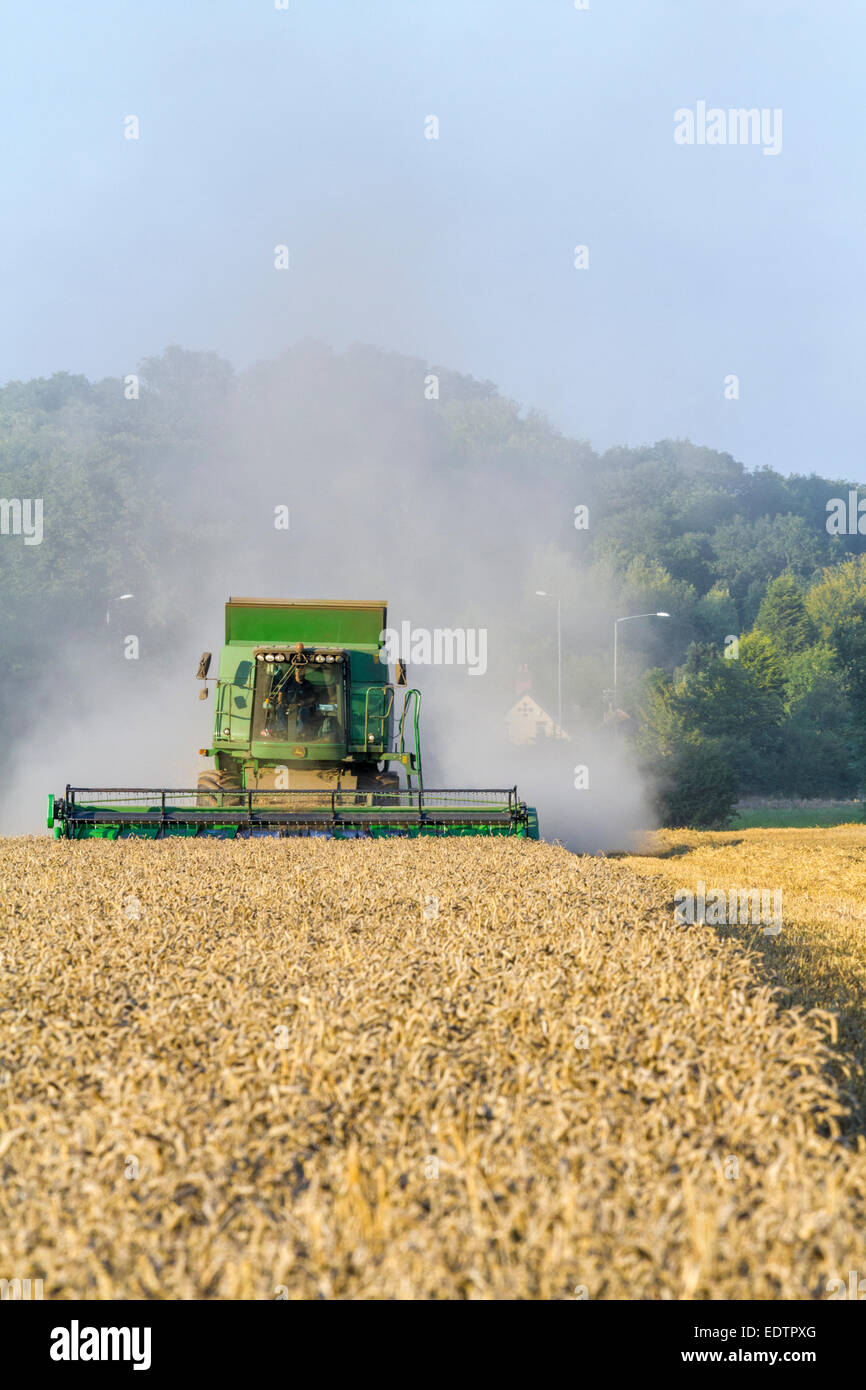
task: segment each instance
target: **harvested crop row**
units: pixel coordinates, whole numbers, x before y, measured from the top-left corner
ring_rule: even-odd
[[[609,861],[577,857],[543,844],[503,841],[58,843],[27,838],[0,842],[0,1277],[43,1278],[46,1297],[357,1297],[824,1298],[827,1280],[864,1265],[866,1157],[831,1138],[843,1108],[825,1073],[825,1029],[818,1020],[779,1011],[744,950],[707,927],[675,928],[665,890]]]

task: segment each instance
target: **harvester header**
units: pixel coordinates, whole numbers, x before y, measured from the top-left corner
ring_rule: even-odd
[[[420,734],[420,691],[407,685],[405,667],[398,661],[390,679],[386,644],[387,604],[379,601],[287,601],[275,599],[229,598],[225,613],[225,640],[216,677],[210,677],[211,653],[203,653],[197,672],[203,697],[214,691],[212,746],[198,751],[213,761],[193,789],[67,788],[64,796],[49,799],[49,826],[66,838],[190,835],[245,836],[327,835],[337,838],[437,835],[511,835],[538,839],[536,812],[520,801],[515,788],[488,790],[429,789],[423,785]]]

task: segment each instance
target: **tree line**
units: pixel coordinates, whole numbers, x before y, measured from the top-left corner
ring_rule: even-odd
[[[371,592],[387,585],[403,613],[428,626],[483,625],[491,629],[491,687],[505,707],[517,667],[531,669],[535,694],[550,709],[555,701],[557,653],[553,615],[534,594],[539,588],[562,596],[564,725],[604,727],[614,717],[654,787],[660,818],[668,823],[719,824],[744,793],[847,798],[860,792],[866,767],[866,558],[856,519],[860,490],[846,479],[782,474],[683,439],[599,453],[481,381],[408,357],[360,345],[340,354],[314,341],[241,371],[212,353],[171,348],[140,363],[135,374],[96,381],[68,373],[0,387],[0,499],[44,499],[44,541],[28,546],[16,535],[0,534],[1,736],[12,751],[22,734],[22,710],[37,709],[56,680],[54,654],[101,638],[106,600],[135,584],[152,657],[169,663],[201,622],[196,603],[212,604],[236,571],[276,592]],[[628,624],[612,710],[612,625],[615,617],[664,610],[666,621]],[[268,531],[267,516],[280,504],[292,504],[291,548]]]

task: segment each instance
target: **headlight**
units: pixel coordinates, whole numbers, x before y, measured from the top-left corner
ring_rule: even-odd
[[[335,659],[333,655],[328,655],[325,657],[325,661],[329,663],[333,663]]]
[[[322,654],[317,654],[315,658],[316,662],[320,663],[324,662],[325,658]]]

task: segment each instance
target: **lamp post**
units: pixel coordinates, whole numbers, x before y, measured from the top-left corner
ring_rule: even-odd
[[[126,593],[107,600],[106,619],[106,626],[110,625],[110,605],[113,603],[131,599],[133,599],[134,595],[130,593]]]
[[[628,615],[614,620],[614,650],[613,673],[613,708],[615,729],[618,728],[617,718],[618,704],[618,625],[626,621],[653,617],[662,618],[670,618],[671,614],[661,611],[636,615]]]
[[[111,611],[112,605],[127,600],[133,599],[134,595],[129,593],[107,598],[106,615],[106,629],[105,644],[107,657],[110,657],[112,653],[112,639],[110,626],[111,620]]]
[[[557,605],[557,731],[556,738],[562,738],[562,651],[561,636],[561,599],[559,595],[540,590],[536,591],[536,596],[547,597],[555,600]]]

